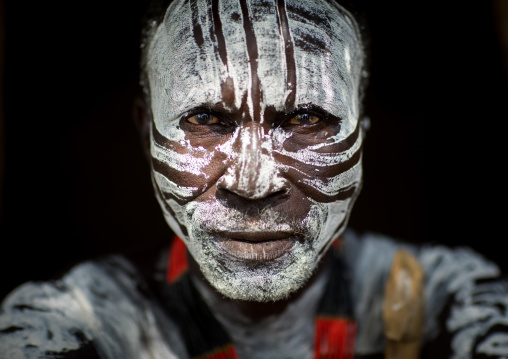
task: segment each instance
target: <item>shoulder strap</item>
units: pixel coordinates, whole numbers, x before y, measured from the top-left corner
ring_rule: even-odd
[[[350,359],[354,358],[354,348],[356,333],[356,322],[354,319],[354,312],[351,298],[347,271],[342,258],[336,249],[332,248],[332,254],[330,276],[329,281],[319,305],[315,320],[314,351],[314,359]]]

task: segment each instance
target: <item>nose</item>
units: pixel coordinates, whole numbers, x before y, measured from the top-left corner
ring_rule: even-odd
[[[273,157],[271,136],[264,134],[264,130],[261,124],[257,123],[251,123],[241,128],[232,146],[234,154],[231,158],[230,164],[225,173],[217,182],[217,189],[220,195],[228,197],[239,197],[244,200],[266,200],[278,202],[287,198],[290,192],[290,185],[288,180],[282,176],[281,167]]]

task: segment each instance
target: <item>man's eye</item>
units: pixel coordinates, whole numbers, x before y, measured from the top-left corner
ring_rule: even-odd
[[[220,120],[216,117],[210,114],[206,113],[201,113],[193,116],[187,119],[187,121],[193,124],[200,125],[205,125],[218,124]]]
[[[288,123],[291,125],[311,125],[319,122],[321,119],[317,116],[311,114],[305,113],[301,114],[299,114],[291,118]]]

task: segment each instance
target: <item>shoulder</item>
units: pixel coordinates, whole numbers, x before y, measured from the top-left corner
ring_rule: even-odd
[[[443,347],[445,339],[449,343],[448,348],[453,358],[462,359],[479,357],[486,358],[496,358],[508,356],[508,281],[495,264],[468,248],[451,249],[439,246],[428,246],[420,248],[419,259],[426,272],[426,309],[428,320],[426,331],[428,341],[438,348]]]
[[[438,245],[411,245],[377,234],[359,235],[349,230],[344,237],[345,256],[351,275],[352,294],[358,319],[358,348],[370,353],[381,350],[384,346],[384,336],[382,326],[382,301],[385,283],[389,273],[393,257],[397,250],[404,249],[411,253],[417,258],[425,273],[425,317],[424,340],[428,348],[439,348],[440,353],[439,357],[462,358],[472,358],[476,357],[495,358],[508,355],[508,282],[497,266],[469,248],[450,248]]]
[[[0,318],[0,352],[2,358],[151,358],[175,358],[174,353],[170,350],[162,333],[171,325],[152,296],[143,279],[132,264],[121,256],[112,256],[103,259],[85,262],[75,267],[59,280],[37,283],[26,283],[10,294],[3,303]]]

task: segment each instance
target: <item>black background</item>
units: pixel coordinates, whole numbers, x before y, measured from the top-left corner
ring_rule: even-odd
[[[0,297],[24,280],[46,278],[83,259],[112,252],[134,253],[152,248],[169,240],[171,234],[163,219],[151,189],[148,164],[144,159],[132,119],[132,101],[137,92],[139,28],[146,2],[107,1],[66,2],[16,1],[5,1],[5,66],[4,71],[5,143],[5,172],[0,230]],[[364,0],[372,43],[371,83],[366,100],[366,109],[372,124],[364,148],[365,184],[351,218],[351,226],[361,231],[375,231],[412,242],[435,242],[450,245],[468,245],[499,263],[506,273],[508,269],[504,247],[506,222],[505,123],[507,119],[508,89],[492,5],[489,1],[468,2],[470,7],[435,1],[401,3]]]

